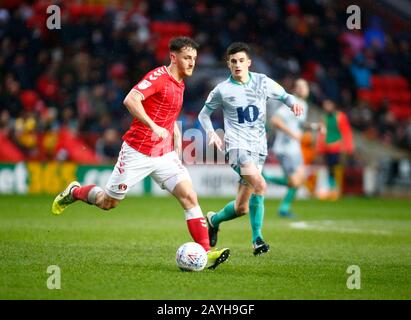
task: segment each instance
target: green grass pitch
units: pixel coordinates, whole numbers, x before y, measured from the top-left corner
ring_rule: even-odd
[[[250,239],[251,234],[248,216],[222,224],[218,247],[230,247],[232,252],[229,261],[213,271],[207,270],[198,273],[182,272],[175,265],[175,253],[179,245],[191,240],[184,219],[184,215],[175,198],[127,198],[114,210],[106,212],[80,202],[73,204],[60,216],[53,216],[50,211],[53,196],[0,196],[0,299],[271,299],[411,299],[411,200],[345,199],[338,202],[322,202],[313,200],[297,201],[294,206],[299,219],[289,220],[280,219],[275,213],[279,201],[266,200],[264,234],[271,247],[269,254],[253,257]],[[46,285],[49,275],[46,268],[55,264],[61,269],[61,290],[49,290]],[[347,268],[351,265],[359,265],[361,272],[361,289],[347,289]],[[201,198],[200,202],[204,211],[219,209],[229,200]]]

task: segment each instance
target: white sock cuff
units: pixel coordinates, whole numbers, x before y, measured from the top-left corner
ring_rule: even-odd
[[[188,220],[199,218],[202,218],[203,216],[203,214],[200,206],[196,206],[190,209],[186,210],[185,211],[185,219]]]
[[[96,198],[98,193],[103,191],[103,189],[98,186],[95,186],[89,191],[87,199],[89,203],[94,204],[96,203]]]

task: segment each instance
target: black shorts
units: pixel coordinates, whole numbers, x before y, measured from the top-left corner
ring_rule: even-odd
[[[326,153],[325,155],[325,159],[328,167],[333,167],[339,164],[340,162],[340,153]]]

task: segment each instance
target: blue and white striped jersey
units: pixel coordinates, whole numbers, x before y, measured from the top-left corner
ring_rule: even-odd
[[[291,108],[290,101],[295,101],[294,97],[286,92],[282,86],[264,74],[249,72],[250,77],[248,82],[244,84],[235,81],[231,76],[226,80],[218,84],[210,93],[205,103],[205,107],[211,110],[223,109],[224,119],[225,138],[224,138],[227,153],[231,149],[243,149],[265,155],[267,154],[267,143],[265,126],[266,120],[266,104],[268,99],[274,99],[286,102]]]

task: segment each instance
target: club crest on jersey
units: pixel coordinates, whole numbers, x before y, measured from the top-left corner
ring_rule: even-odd
[[[118,189],[123,191],[127,189],[127,185],[122,183],[123,184],[119,184],[118,187]]]
[[[138,85],[138,88],[142,90],[146,89],[152,85],[152,83],[147,80],[143,79],[145,80],[141,81]]]

